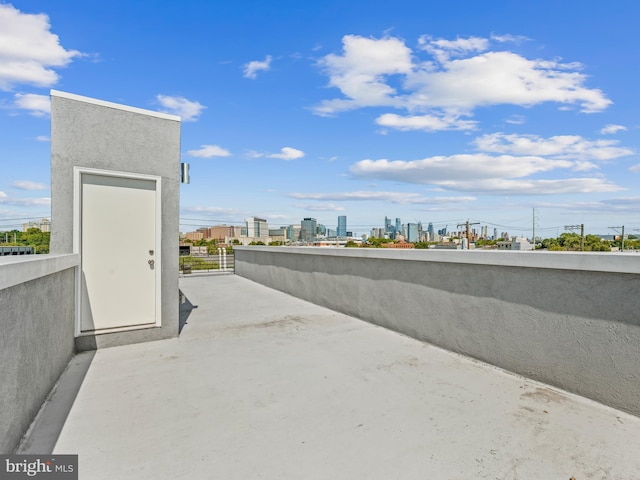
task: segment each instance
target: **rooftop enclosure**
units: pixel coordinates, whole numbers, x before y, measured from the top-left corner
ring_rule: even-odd
[[[114,306],[121,305],[118,316],[138,308],[143,299],[134,297],[139,284],[118,293],[119,281],[109,283],[110,276],[121,275],[120,282],[132,276],[126,271],[135,265],[148,270],[147,262],[155,261],[156,282],[155,307],[157,319],[150,328],[124,328],[115,318],[112,323],[118,328],[91,328],[91,318],[83,328],[76,326],[78,350],[165,338],[177,335],[178,299],[178,266],[180,143],[180,121],[179,117],[56,91],[51,91],[51,105],[52,253],[79,253],[82,273],[79,287],[82,303],[78,307],[87,318],[99,303]],[[131,232],[122,229],[139,227],[142,221],[131,220],[130,224],[126,223],[134,208],[142,204],[133,188],[137,184],[150,184],[158,196],[154,211],[148,214],[141,213],[143,220],[157,216],[155,225],[148,225],[158,244],[152,248]],[[104,187],[103,179],[124,179],[120,189],[124,193],[131,192],[131,200],[123,200],[121,192],[89,213],[84,189]],[[87,287],[87,269],[93,267],[95,275],[104,276]],[[106,288],[114,288],[110,298],[98,299],[90,297],[101,293]],[[122,200],[122,208],[114,207],[111,217],[104,208]],[[92,221],[93,237],[83,231],[83,225]],[[111,265],[102,258],[108,254],[113,255]],[[92,246],[94,250],[93,257],[87,252]]]
[[[178,229],[180,157],[180,118],[58,91],[51,91],[51,155],[52,229],[50,255],[0,256],[0,452],[12,452],[76,351],[176,337],[179,326],[178,284]]]
[[[476,358],[505,369],[576,393],[610,406],[640,415],[640,274],[640,256],[633,254],[559,253],[456,251],[291,248],[285,247],[237,247],[236,252],[236,274],[309,301],[456,352]]]

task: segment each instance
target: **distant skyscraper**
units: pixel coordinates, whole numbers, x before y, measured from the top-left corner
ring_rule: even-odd
[[[263,219],[255,217],[250,217],[246,219],[246,225],[247,237],[256,238],[268,238],[269,234],[268,224],[266,220],[267,219]]]
[[[347,235],[347,217],[343,215],[344,216],[338,216],[337,236],[340,237],[346,237]]]
[[[429,222],[428,227],[429,238],[434,238],[434,230],[433,223],[431,222]]]
[[[407,235],[406,238],[407,242],[415,242],[419,241],[418,224],[414,223],[408,223],[406,226],[407,231]]]
[[[374,238],[384,238],[385,233],[385,229],[383,228],[375,227],[371,230],[371,234],[370,236]]]
[[[385,216],[385,226],[384,230],[386,235],[388,235],[389,238],[394,239],[395,239],[396,234],[397,230],[396,228],[392,223],[391,219]]]
[[[313,241],[316,236],[317,226],[317,222],[315,218],[304,218],[301,222],[301,241]]]
[[[287,240],[289,240],[295,242],[299,241],[300,239],[301,226],[299,225],[289,225],[287,228]]]
[[[396,218],[395,221],[395,229],[396,233],[400,233],[404,231],[403,230],[401,220],[400,218]]]

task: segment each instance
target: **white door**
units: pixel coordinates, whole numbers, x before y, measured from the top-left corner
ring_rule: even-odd
[[[80,242],[81,262],[81,296],[80,323],[82,332],[155,324],[157,317],[156,285],[159,280],[158,252],[156,242],[156,197],[157,181],[151,180],[130,178],[82,173],[81,178],[80,208],[81,234]]]

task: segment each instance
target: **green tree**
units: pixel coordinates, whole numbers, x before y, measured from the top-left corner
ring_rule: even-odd
[[[558,237],[558,242],[564,250],[580,250],[580,237],[577,233],[571,232],[565,232]]]
[[[347,241],[345,244],[346,249],[347,248],[354,248],[358,247],[358,245],[355,241],[351,240]]]
[[[596,235],[587,234],[584,240],[585,250],[590,251],[610,251],[610,247],[609,243],[604,241]]]
[[[382,244],[389,243],[391,243],[395,242],[391,239],[387,238],[370,238],[367,240],[367,244],[374,248],[381,248]]]

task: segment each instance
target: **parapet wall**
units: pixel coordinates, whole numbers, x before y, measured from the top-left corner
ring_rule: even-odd
[[[74,354],[75,284],[75,270],[78,263],[78,255],[43,255],[15,257],[3,257],[0,262],[0,453],[9,453],[13,451]]]
[[[640,254],[455,251],[297,248],[289,247],[236,247],[236,274],[304,299],[462,354],[470,356],[519,374],[553,385],[640,416],[640,275]]]

